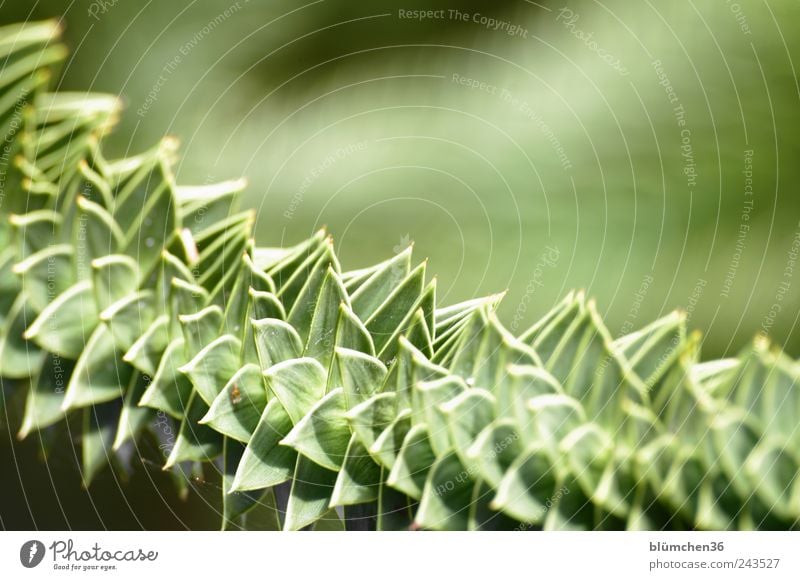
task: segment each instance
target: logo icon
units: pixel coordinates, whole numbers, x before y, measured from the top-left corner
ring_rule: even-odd
[[[39,565],[45,556],[45,547],[43,543],[37,540],[30,540],[23,544],[20,550],[20,560],[23,566],[27,568],[33,568]]]

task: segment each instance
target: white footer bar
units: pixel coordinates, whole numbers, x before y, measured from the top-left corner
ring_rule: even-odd
[[[110,578],[119,579],[166,578],[170,572],[182,578],[260,579],[335,578],[382,580],[424,580],[440,578],[500,580],[507,577],[542,578],[612,577],[617,578],[734,578],[800,579],[800,532],[673,532],[653,533],[631,532],[554,533],[532,532],[439,533],[425,532],[378,533],[306,532],[291,533],[251,532],[1,532],[0,537],[0,578]]]

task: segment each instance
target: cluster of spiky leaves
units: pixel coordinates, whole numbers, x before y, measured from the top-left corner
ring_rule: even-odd
[[[163,439],[165,419],[176,423],[164,467],[184,480],[198,462],[216,462],[222,472],[223,527],[322,528],[341,517],[380,529],[709,529],[796,528],[800,517],[798,364],[759,340],[738,359],[699,363],[699,337],[686,334],[684,317],[676,313],[614,341],[590,302],[573,293],[519,338],[504,328],[493,313],[501,295],[441,308],[437,305],[435,280],[427,281],[425,263],[414,265],[410,248],[371,268],[343,272],[330,239],[321,232],[291,249],[258,248],[253,239],[254,213],[235,210],[241,181],[191,187],[175,185],[170,168],[175,147],[170,139],[136,158],[106,161],[99,143],[118,115],[117,99],[101,95],[45,94],[51,68],[64,57],[55,25],[46,23],[0,29],[0,193],[0,303],[0,377],[28,387],[20,437],[49,428],[70,414],[83,413],[82,470],[85,483],[150,429]]]

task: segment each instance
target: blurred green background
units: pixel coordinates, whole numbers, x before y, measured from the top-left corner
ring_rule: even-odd
[[[500,317],[518,332],[532,323],[571,288],[583,288],[596,299],[613,335],[632,330],[678,307],[690,311],[690,326],[703,330],[705,357],[731,356],[762,330],[794,356],[799,355],[800,269],[794,264],[800,247],[800,87],[795,69],[800,63],[800,4],[793,0],[687,0],[665,3],[614,0],[555,2],[391,2],[212,0],[101,0],[0,2],[1,22],[62,17],[72,52],[59,89],[122,93],[128,108],[117,131],[108,140],[109,153],[120,156],[147,148],[166,133],[178,136],[184,144],[177,179],[184,183],[201,183],[244,175],[251,181],[244,205],[257,208],[260,244],[293,244],[324,224],[331,230],[346,269],[384,259],[411,241],[439,278],[440,298],[447,303],[508,288]],[[179,507],[177,519],[204,526],[199,506]],[[175,526],[171,516],[145,526]],[[138,525],[121,516],[110,527]]]

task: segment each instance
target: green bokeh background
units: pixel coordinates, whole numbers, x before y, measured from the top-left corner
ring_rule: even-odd
[[[384,259],[411,241],[439,278],[440,298],[447,303],[508,288],[500,317],[521,331],[572,288],[583,288],[596,299],[613,335],[628,331],[679,307],[690,311],[689,325],[705,332],[704,357],[732,356],[762,329],[794,356],[799,355],[800,268],[792,263],[800,228],[800,90],[795,67],[800,66],[800,4],[787,0],[574,1],[564,2],[391,2],[215,0],[0,1],[0,21],[62,17],[72,54],[58,88],[123,94],[128,109],[107,145],[114,156],[138,152],[168,133],[184,142],[177,179],[186,184],[246,176],[251,182],[243,205],[258,208],[258,242],[273,245],[297,242],[325,224],[334,236],[344,267],[353,268]],[[119,504],[130,495],[109,476],[105,484],[117,494],[96,518],[84,502],[103,493],[76,494],[75,512],[60,519],[0,513],[6,526],[29,526],[31,521],[83,526],[139,527]],[[177,516],[147,516],[144,527],[205,526],[205,503],[178,504]],[[404,17],[409,10],[441,10],[421,20]],[[28,480],[47,476],[27,460]],[[2,468],[16,468],[5,442]]]

